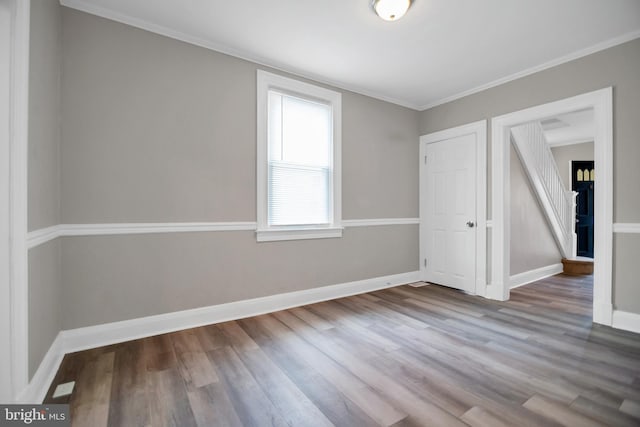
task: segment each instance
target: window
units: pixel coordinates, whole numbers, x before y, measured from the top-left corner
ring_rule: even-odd
[[[257,76],[258,121],[257,132],[257,195],[258,219],[257,240],[264,241],[337,237],[342,236],[340,203],[341,199],[340,162],[341,122],[341,94],[333,91],[259,70]]]

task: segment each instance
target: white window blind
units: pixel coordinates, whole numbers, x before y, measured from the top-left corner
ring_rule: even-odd
[[[332,115],[331,105],[270,90],[268,94],[268,207],[267,220],[269,226],[328,225],[332,223]]]

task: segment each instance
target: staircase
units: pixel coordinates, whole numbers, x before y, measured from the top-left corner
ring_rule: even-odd
[[[511,128],[513,144],[516,150],[550,225],[559,249],[564,259],[572,260],[576,258],[577,238],[575,232],[575,225],[576,193],[566,190],[558,172],[556,164],[543,132],[540,122],[533,122]]]

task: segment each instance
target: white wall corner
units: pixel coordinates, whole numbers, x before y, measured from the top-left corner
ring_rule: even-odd
[[[54,340],[39,366],[33,377],[26,387],[18,395],[16,401],[18,403],[41,404],[45,398],[48,390],[53,381],[65,354],[63,334],[59,333]]]
[[[493,300],[502,301],[507,301],[509,298],[509,290],[510,290],[509,286],[505,286],[495,282],[493,282],[486,287],[485,298]]]
[[[593,323],[597,323],[603,325],[612,326],[613,322],[613,306],[610,301],[600,301],[594,293],[593,318]],[[595,275],[594,278],[595,281]]]
[[[615,328],[633,332],[640,333],[640,314],[639,314],[617,310],[614,310],[612,314],[612,326]]]
[[[509,286],[512,289],[540,280],[550,277],[563,272],[563,263],[557,263],[528,271],[510,276]]]

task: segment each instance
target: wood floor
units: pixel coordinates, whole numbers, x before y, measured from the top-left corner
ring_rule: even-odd
[[[76,390],[69,400],[73,426],[375,426],[557,426],[640,426],[640,335],[591,324],[592,277],[578,278],[561,275],[513,290],[511,302],[499,303],[434,285],[417,288],[405,286],[255,317],[148,338],[67,355],[53,384],[76,380]],[[51,400],[51,389],[46,402],[64,403],[66,399]]]

